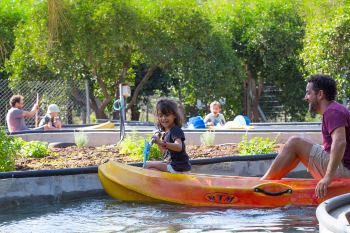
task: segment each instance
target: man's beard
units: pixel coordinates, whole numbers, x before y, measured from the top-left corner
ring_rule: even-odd
[[[312,113],[317,113],[318,106],[319,106],[318,102],[310,102],[309,105],[309,111]]]

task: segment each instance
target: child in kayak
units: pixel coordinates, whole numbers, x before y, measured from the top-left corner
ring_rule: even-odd
[[[158,101],[156,105],[156,124],[157,128],[163,132],[162,141],[157,133],[152,137],[162,153],[164,154],[166,158],[169,158],[169,162],[167,163],[160,161],[148,161],[145,167],[149,169],[164,171],[172,173],[187,172],[191,170],[191,165],[189,161],[189,157],[186,152],[185,147],[185,137],[184,133],[181,128],[182,124],[182,117],[177,106],[176,102],[172,100],[163,98]]]

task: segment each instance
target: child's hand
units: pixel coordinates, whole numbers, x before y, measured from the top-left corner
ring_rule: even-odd
[[[213,122],[207,122],[206,125],[209,126],[214,126]]]
[[[159,145],[161,144],[161,140],[160,139],[159,134],[155,133],[157,134],[154,134],[152,137],[152,141],[153,139],[155,143]]]
[[[56,118],[55,123],[55,127],[61,129],[62,128],[62,124],[59,118]]]

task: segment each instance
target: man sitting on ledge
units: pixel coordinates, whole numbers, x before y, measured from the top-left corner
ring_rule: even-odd
[[[322,199],[327,193],[327,189],[333,178],[340,177],[350,177],[350,112],[346,107],[336,102],[335,99],[337,93],[335,80],[327,75],[318,74],[310,76],[307,82],[305,99],[309,105],[309,111],[318,113],[322,115],[322,127],[323,147],[306,139],[298,137],[291,137],[287,142],[266,173],[261,179],[264,180],[271,180],[280,179],[290,171],[297,166],[299,162],[303,163],[314,178],[319,180],[315,190],[316,196]]]
[[[22,131],[26,130],[30,130],[29,129],[26,124],[24,118],[27,117],[32,117],[39,111],[39,107],[38,104],[34,104],[32,109],[28,112],[23,110],[24,104],[24,97],[20,95],[15,95],[11,97],[10,101],[10,105],[11,107],[8,112],[6,118],[8,129],[10,133]]]

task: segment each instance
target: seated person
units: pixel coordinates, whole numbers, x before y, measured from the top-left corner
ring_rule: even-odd
[[[207,126],[211,126],[224,125],[225,123],[225,119],[223,115],[223,114],[220,113],[221,109],[221,104],[217,101],[215,101],[210,104],[210,111],[212,112],[205,116],[204,121],[206,125]]]
[[[8,112],[6,118],[8,129],[10,133],[22,131],[26,130],[30,130],[29,129],[25,122],[24,118],[27,117],[33,117],[39,110],[39,106],[38,104],[34,104],[32,109],[30,110],[32,111],[25,111],[23,110],[24,104],[24,97],[20,95],[15,95],[11,97],[10,101],[10,105],[11,107]]]
[[[44,127],[44,130],[53,130],[60,129],[62,128],[62,124],[59,118],[58,114],[60,111],[57,105],[56,104],[52,104],[48,106],[47,114],[44,117],[40,122],[39,127]]]

